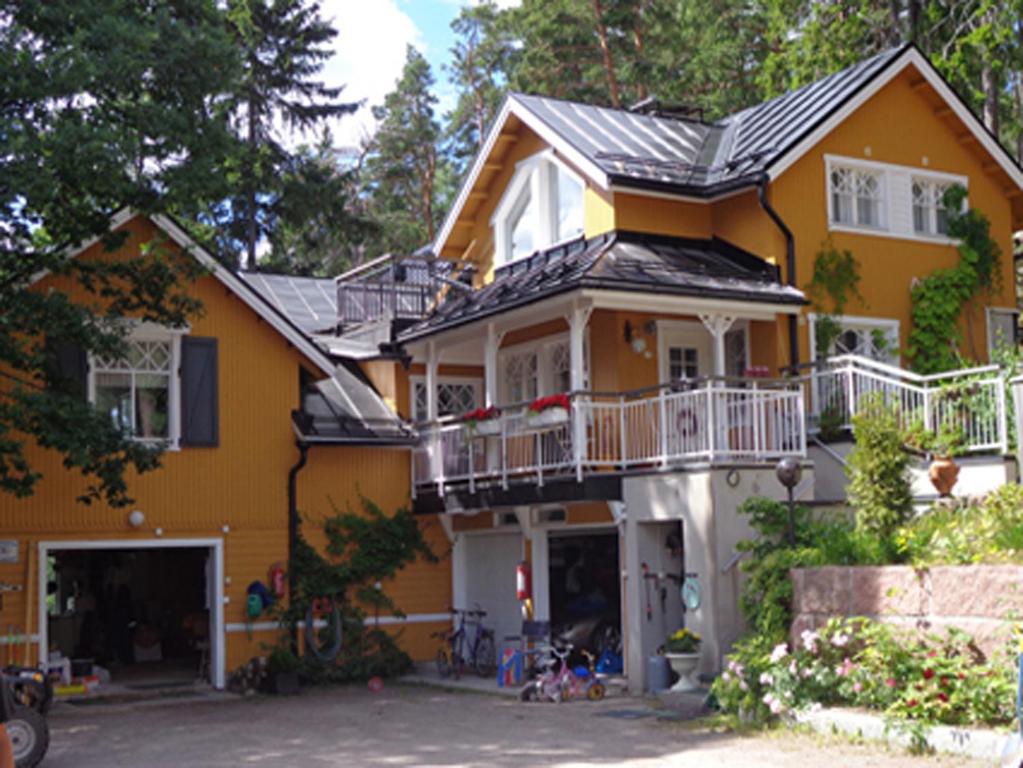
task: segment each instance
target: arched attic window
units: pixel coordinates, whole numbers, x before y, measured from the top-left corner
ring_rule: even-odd
[[[495,259],[498,266],[527,256],[535,251],[578,236],[583,233],[583,180],[556,159],[551,151],[545,151],[520,162],[490,220],[495,232]]]

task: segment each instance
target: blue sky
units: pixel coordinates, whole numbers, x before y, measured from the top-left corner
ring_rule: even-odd
[[[406,45],[412,44],[426,56],[433,69],[440,101],[439,111],[444,112],[453,106],[453,91],[442,70],[454,40],[450,25],[465,0],[321,0],[322,15],[332,20],[339,33],[335,41],[335,54],[325,67],[323,77],[330,84],[345,84],[347,98],[364,100],[369,104],[379,104],[387,92],[392,89],[404,62]],[[332,127],[337,145],[353,147],[366,140],[373,130],[372,119],[367,106],[352,117],[347,117]],[[501,6],[516,4],[519,0],[498,0]]]

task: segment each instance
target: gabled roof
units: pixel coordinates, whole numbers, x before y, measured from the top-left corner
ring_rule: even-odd
[[[908,44],[879,53],[846,69],[764,103],[746,109],[712,123],[664,114],[646,114],[516,93],[509,94],[438,235],[434,250],[446,241],[508,118],[514,116],[542,138],[601,189],[648,190],[696,198],[710,198],[777,177],[848,115],[909,66],[913,66],[971,132],[1018,187],[1023,188],[1023,170],[914,45]]]
[[[650,235],[625,231],[613,231],[589,239],[581,238],[538,253],[499,269],[491,283],[474,292],[449,292],[434,314],[401,335],[401,341],[410,341],[577,289],[603,289],[772,304],[802,306],[806,300],[799,289],[780,283],[777,267],[719,238],[692,239]]]
[[[263,297],[278,311],[304,332],[309,335],[331,331],[336,328],[338,322],[337,309],[337,290],[334,278],[299,277],[255,272],[239,272],[238,276]]]

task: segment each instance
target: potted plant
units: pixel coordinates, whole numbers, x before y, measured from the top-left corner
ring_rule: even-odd
[[[963,452],[965,440],[961,427],[957,426],[950,426],[946,424],[942,426],[936,435],[931,439],[929,447],[932,457],[928,475],[933,485],[941,497],[951,496],[951,492],[957,481],[960,469],[954,458]]]
[[[268,680],[271,692],[280,695],[290,695],[299,693],[299,676],[298,671],[301,663],[297,655],[284,643],[280,643],[271,650],[267,664]]]
[[[495,406],[483,408],[478,408],[462,415],[461,419],[464,428],[469,437],[478,436],[485,437],[499,435],[501,426],[499,419],[500,412]]]
[[[700,687],[693,681],[693,676],[700,658],[699,649],[701,639],[699,635],[686,628],[681,628],[667,637],[665,644],[665,655],[673,671],[680,677],[670,690],[674,692],[687,692],[696,690]]]
[[[566,423],[569,417],[570,401],[567,394],[557,394],[538,398],[529,405],[527,411],[527,422],[531,428],[544,428],[557,426]]]

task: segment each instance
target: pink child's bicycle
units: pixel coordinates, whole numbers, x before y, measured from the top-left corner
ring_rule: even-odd
[[[575,674],[568,665],[568,658],[572,650],[572,645],[568,644],[559,649],[553,646],[543,649],[548,654],[543,663],[546,669],[523,688],[520,694],[521,701],[547,701],[556,703],[584,696],[593,702],[604,698],[606,688],[596,677],[593,665],[594,658],[591,654],[584,652],[589,660],[589,674],[585,677]]]

